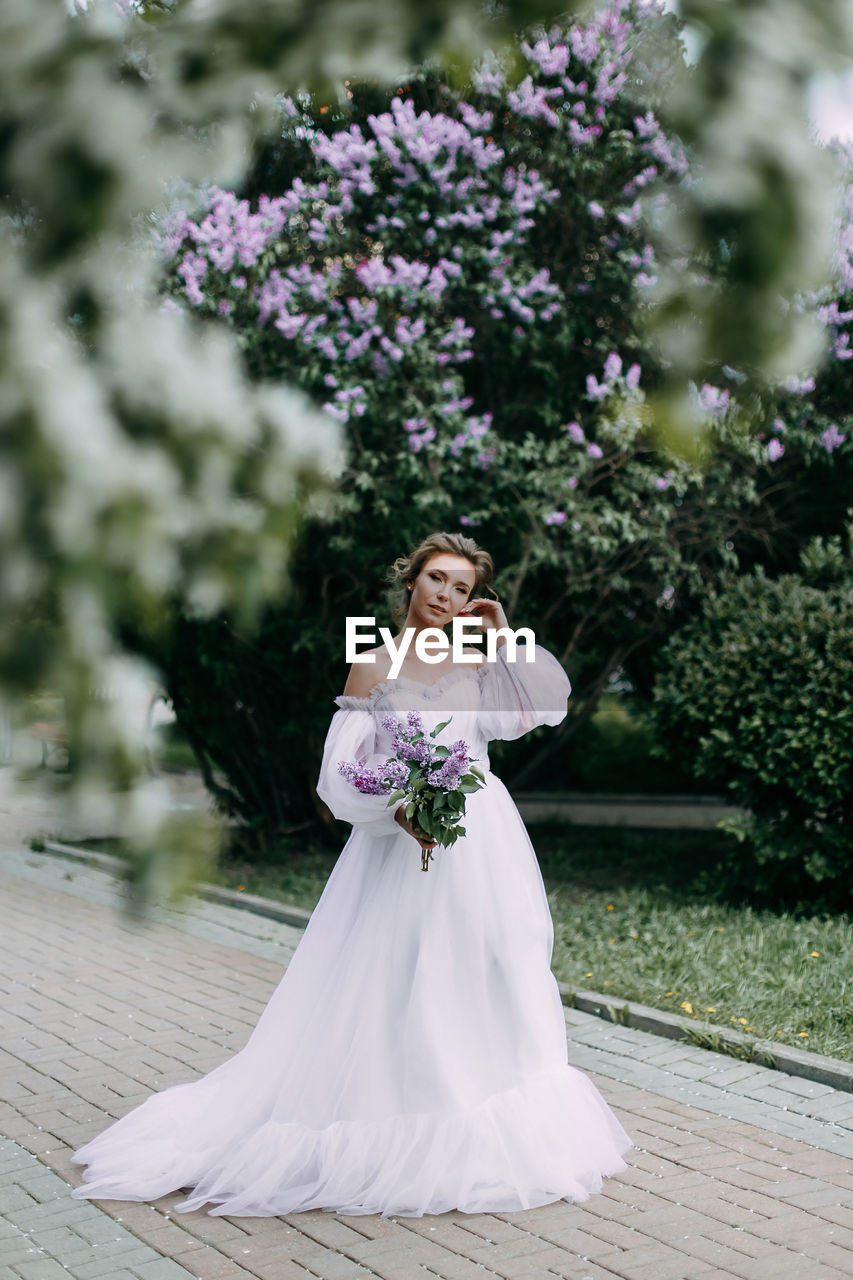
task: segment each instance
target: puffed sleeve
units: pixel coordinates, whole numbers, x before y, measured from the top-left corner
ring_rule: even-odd
[[[497,649],[496,661],[483,665],[479,722],[487,739],[516,739],[539,725],[555,726],[565,718],[571,687],[568,677],[559,662],[549,651],[538,645],[533,646],[534,660],[528,664],[525,655],[527,646],[518,645],[514,662],[507,661],[507,644]]]
[[[376,729],[369,700],[343,696],[335,700],[340,706],[333,716],[326,737],[317,788],[317,793],[335,817],[377,835],[397,834],[402,830],[394,819],[395,806],[388,807],[387,796],[362,794],[338,772],[338,764],[343,761],[363,761],[370,767],[376,767],[385,761],[386,755],[374,750]]]

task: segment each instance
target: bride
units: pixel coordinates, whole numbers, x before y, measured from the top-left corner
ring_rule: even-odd
[[[420,1216],[426,1213],[512,1211],[556,1201],[582,1201],[601,1189],[604,1178],[628,1168],[623,1155],[634,1144],[591,1080],[568,1062],[565,1025],[558,987],[550,969],[553,929],[543,882],[529,837],[508,791],[488,767],[488,740],[517,738],[537,725],[556,725],[565,717],[570,684],[557,660],[538,645],[529,664],[521,647],[513,663],[500,637],[493,662],[474,648],[474,662],[424,661],[412,643],[394,679],[389,652],[382,646],[352,668],[328,730],[317,791],[334,815],[353,828],[289,966],[242,1050],[200,1079],[157,1092],[72,1154],[73,1162],[88,1165],[74,1198],[152,1200],[181,1188],[191,1193],[174,1207],[184,1213],[212,1204],[212,1215],[278,1215],[320,1208],[348,1215]],[[465,740],[487,784],[467,797],[464,835],[451,847],[436,849],[428,873],[422,875],[420,850],[436,843],[379,795],[362,794],[340,775],[338,764],[357,760],[376,766],[393,754],[386,716],[404,717],[418,711],[427,730],[449,720],[437,741]],[[444,628],[457,616],[478,617],[485,630],[507,626],[500,601],[484,597],[494,567],[488,554],[463,534],[436,533],[393,565],[406,629]]]

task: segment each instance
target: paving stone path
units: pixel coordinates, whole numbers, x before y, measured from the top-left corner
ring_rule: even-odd
[[[431,1280],[614,1280],[700,1280],[728,1276],[751,1280],[848,1280],[853,1273],[853,1095],[566,1009],[570,1061],[588,1073],[639,1146],[627,1155],[629,1168],[583,1204],[555,1204],[522,1213],[478,1215],[458,1213],[394,1220],[313,1212],[269,1219],[172,1213],[181,1191],[152,1203],[72,1200],[68,1193],[83,1177],[70,1152],[157,1089],[196,1078],[242,1048],[301,936],[298,928],[195,898],[180,909],[157,907],[145,923],[123,914],[121,889],[110,873],[26,850],[0,836],[0,958],[0,1280],[253,1280]]]

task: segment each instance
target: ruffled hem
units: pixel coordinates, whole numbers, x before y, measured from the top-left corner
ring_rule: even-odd
[[[204,1173],[190,1181],[185,1180],[187,1146],[197,1151],[203,1136],[176,1127],[169,1151],[157,1125],[160,1168],[153,1174],[152,1154],[120,1140],[110,1143],[105,1133],[71,1157],[78,1164],[92,1159],[81,1186],[71,1192],[76,1198],[146,1200],[180,1188],[192,1191],[174,1210],[186,1214],[212,1202],[211,1216],[276,1216],[318,1208],[347,1215],[418,1216],[456,1210],[472,1213],[523,1210],[559,1200],[582,1202],[601,1189],[604,1178],[627,1169],[623,1154],[634,1144],[589,1078],[569,1064],[537,1075],[467,1111],[444,1114],[406,1114],[371,1120],[338,1121],[319,1131],[300,1124],[268,1120],[211,1158]],[[134,1165],[152,1170],[147,1183],[134,1174]]]

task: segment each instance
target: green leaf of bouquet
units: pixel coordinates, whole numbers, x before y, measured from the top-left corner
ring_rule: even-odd
[[[434,738],[452,721],[452,716],[445,721],[439,724],[431,731],[430,736]]]
[[[450,755],[450,751],[448,747],[443,745],[440,745],[434,748],[434,756],[438,759],[443,759]]]
[[[409,802],[405,807],[405,816],[409,821],[413,817],[415,810],[415,806],[413,802]]]
[[[463,779],[460,783],[458,790],[464,794],[469,794],[479,789],[481,784],[477,783],[472,783],[468,782]]]
[[[475,766],[471,764],[469,771],[472,774],[483,782],[485,782],[485,776],[481,770]]]
[[[395,801],[405,799],[406,792],[398,789],[394,791],[390,794],[388,802],[389,804]]]

